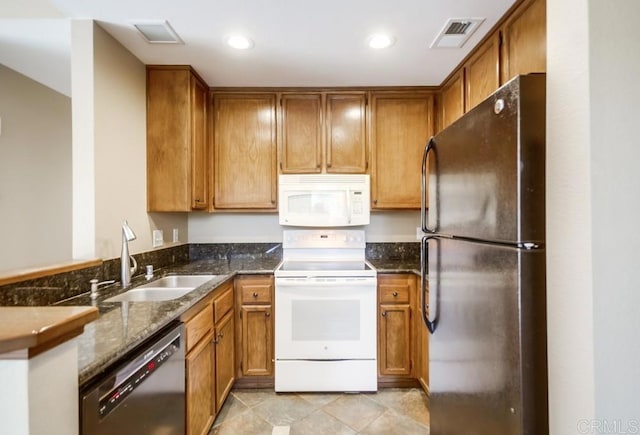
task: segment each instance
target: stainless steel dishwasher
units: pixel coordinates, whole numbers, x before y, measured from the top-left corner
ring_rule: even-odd
[[[142,346],[120,365],[109,371],[96,383],[81,393],[81,435],[108,435],[119,434],[124,435],[185,434],[185,365],[184,326],[180,324],[161,333],[147,344]]]

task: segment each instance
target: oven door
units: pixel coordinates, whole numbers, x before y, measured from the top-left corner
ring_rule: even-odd
[[[276,278],[275,303],[275,355],[277,360],[324,360],[375,359],[377,351],[376,346],[376,277],[351,278],[341,277],[314,277],[312,278]]]

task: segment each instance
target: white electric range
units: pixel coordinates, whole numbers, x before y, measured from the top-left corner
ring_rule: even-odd
[[[377,391],[376,290],[377,279],[375,268],[365,260],[365,233],[359,230],[293,230],[283,232],[283,261],[275,272],[275,392],[307,391]]]

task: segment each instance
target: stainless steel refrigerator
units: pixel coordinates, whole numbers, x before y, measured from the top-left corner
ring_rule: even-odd
[[[428,299],[423,297],[423,315],[430,332],[429,357],[430,415],[431,435],[548,435],[545,282],[545,74],[531,74],[514,78],[480,104],[430,140],[423,159],[423,196],[422,219],[423,231],[428,234],[422,241],[423,293],[428,289]]]

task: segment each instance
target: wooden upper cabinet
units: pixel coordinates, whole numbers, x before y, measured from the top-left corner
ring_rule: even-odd
[[[546,0],[526,0],[519,6],[507,20],[502,28],[503,39],[502,50],[503,63],[502,68],[502,78],[501,83],[505,83],[518,74],[525,74],[535,72],[546,72]]]
[[[419,209],[421,204],[421,180],[422,156],[426,143],[433,134],[433,96],[431,92],[413,92],[389,93],[372,93],[371,104],[371,127],[370,132],[372,156],[371,186],[372,209]]]
[[[189,211],[193,209],[206,209],[208,205],[208,168],[206,130],[207,86],[189,66],[147,66],[147,211]]]
[[[214,209],[276,209],[277,174],[276,159],[277,152],[276,139],[276,94],[213,94],[214,128]]]
[[[440,130],[444,129],[464,114],[464,98],[465,94],[464,83],[464,70],[460,69],[456,74],[449,79],[447,83],[443,86],[440,94],[439,117],[439,124]]]
[[[327,94],[326,99],[326,151],[325,160],[327,173],[364,173],[368,170],[367,160],[366,131],[366,96],[363,92],[359,94]]]
[[[282,173],[319,173],[322,169],[322,96],[318,94],[286,94],[281,97],[282,139],[282,149],[280,159],[280,165]]]
[[[365,173],[367,169],[366,126],[365,119],[366,93],[333,93],[311,92],[309,93],[284,93],[281,98],[281,141],[280,168],[282,173]]]
[[[475,49],[474,53],[470,59],[466,62],[464,67],[465,73],[465,111],[466,113],[498,89],[500,85],[500,36],[497,31],[492,36],[479,47]]]

